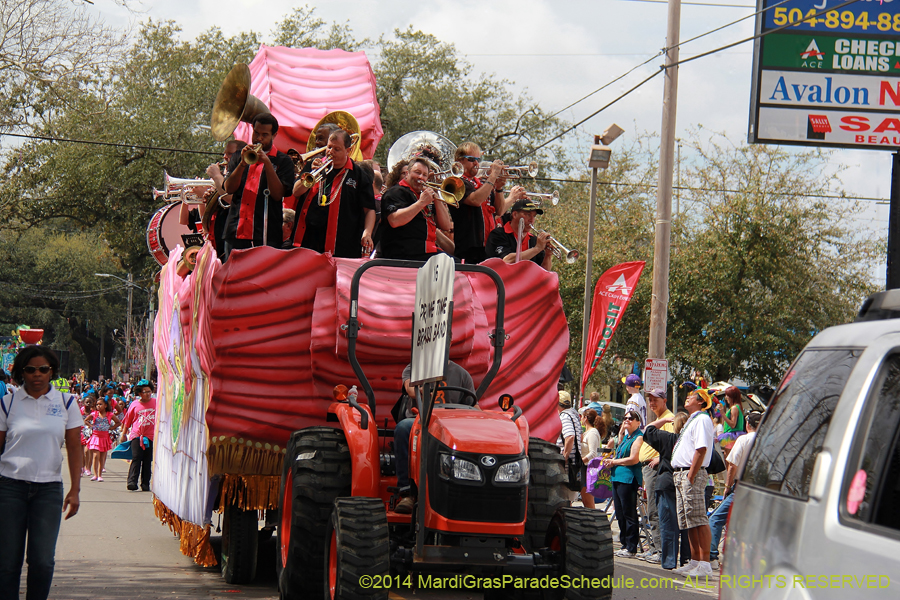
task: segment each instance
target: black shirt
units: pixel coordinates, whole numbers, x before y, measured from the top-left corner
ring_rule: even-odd
[[[412,205],[418,200],[412,189],[405,185],[398,184],[390,188],[382,197],[382,215],[383,219],[381,245],[382,253],[384,258],[427,261],[430,257],[440,252],[436,244],[435,227],[433,214],[434,208],[433,204],[418,212],[409,223],[398,227],[392,227],[389,222],[389,216],[397,211]],[[431,211],[430,221],[425,215],[426,211]]]
[[[473,206],[465,204],[465,200],[476,190],[475,183],[467,179],[463,179],[465,186],[465,194],[458,207],[449,207],[451,216],[453,220],[454,240],[455,249],[454,254],[458,257],[473,263],[481,262],[487,258],[485,247],[485,221],[483,206]],[[495,195],[492,189],[486,203],[493,206]]]
[[[280,247],[282,242],[282,224],[283,220],[282,201],[270,195],[268,202],[264,202],[267,186],[265,168],[263,167],[258,186],[257,200],[252,217],[252,241],[254,246],[263,245],[263,233],[264,221],[267,221],[266,245]],[[237,237],[237,232],[241,215],[241,200],[250,167],[245,167],[242,174],[239,187],[232,197],[231,207],[228,211],[227,223],[225,225],[224,238],[232,243]],[[289,196],[294,182],[294,166],[289,156],[278,150],[276,156],[270,156],[270,160],[283,187],[285,196]],[[239,152],[234,152],[226,170],[232,174],[242,159]]]
[[[492,231],[488,237],[486,245],[486,253],[488,258],[495,257],[502,259],[507,255],[516,253],[517,241],[510,222],[505,224],[503,228],[497,228]],[[543,250],[530,259],[541,267],[547,250]],[[536,237],[526,232],[526,237],[528,248],[534,248],[537,242]]]
[[[644,432],[644,443],[648,444],[659,453],[659,463],[657,471],[657,476],[655,484],[655,489],[661,491],[674,491],[673,469],[670,462],[678,436],[673,433],[658,429],[653,426],[647,426]]]
[[[354,161],[342,185],[334,253],[335,257],[359,258],[361,254],[361,237],[365,224],[365,209],[375,210],[374,192],[371,177]],[[309,190],[297,205],[297,218],[298,222],[306,203],[311,203],[305,217],[306,228],[302,240],[294,239],[303,247],[323,253],[325,248],[329,213],[333,205],[319,206],[319,199],[323,192],[330,198],[332,193],[332,184],[341,172],[334,168],[323,180],[324,185],[318,186],[317,198]]]

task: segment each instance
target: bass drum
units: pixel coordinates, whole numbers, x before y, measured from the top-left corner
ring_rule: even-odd
[[[187,226],[179,224],[179,211],[181,203],[177,202],[161,207],[153,216],[147,228],[147,243],[150,253],[160,266],[164,266],[167,262],[169,253],[179,244],[184,246],[182,235],[195,235]]]

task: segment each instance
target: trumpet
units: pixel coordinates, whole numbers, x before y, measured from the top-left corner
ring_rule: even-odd
[[[319,181],[331,171],[333,167],[332,159],[328,158],[318,168],[305,174],[300,178],[305,187],[309,188]]]
[[[262,152],[262,144],[258,144],[249,147],[251,148],[244,155],[243,160],[249,167],[255,164],[259,161],[259,157]]]
[[[539,170],[538,162],[532,162],[527,165],[517,166],[504,166],[502,167],[500,176],[508,178],[521,178],[528,177],[535,178]],[[486,177],[490,172],[491,162],[482,162],[479,166],[479,170],[477,176],[481,178]]]
[[[305,163],[310,158],[319,154],[326,151],[328,147],[324,146],[300,155],[300,160]]]
[[[565,259],[568,264],[573,264],[578,260],[580,253],[576,250],[570,250],[564,246],[564,245],[551,235],[550,234],[549,239],[551,243],[551,250],[554,256],[558,259]],[[532,232],[536,235],[544,232],[537,230],[532,224],[530,227]]]
[[[461,178],[456,176],[448,176],[440,183],[426,182],[423,184],[435,190],[440,193],[444,202],[451,206],[458,207],[460,202],[465,194],[465,184]]]
[[[526,197],[534,199],[541,203],[548,200],[555,206],[559,203],[560,196],[558,191],[555,190],[551,193],[534,193],[526,192]]]
[[[192,204],[200,204],[204,202],[204,195],[210,188],[214,189],[215,185],[211,179],[196,179],[174,178],[164,171],[164,188],[162,192],[154,189],[154,198],[157,199],[162,196],[168,201],[179,197],[182,201]]]
[[[430,178],[434,181],[439,183],[444,181],[449,178],[454,177],[460,178],[464,174],[465,170],[464,166],[458,162],[454,162],[449,170],[445,171],[437,171],[432,173]]]

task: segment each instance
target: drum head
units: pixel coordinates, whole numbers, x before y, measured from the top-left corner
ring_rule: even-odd
[[[147,242],[149,251],[161,267],[166,264],[170,252],[178,245],[183,245],[182,235],[192,235],[193,233],[187,226],[179,224],[179,217],[180,203],[173,203],[160,208],[153,216],[147,229]]]

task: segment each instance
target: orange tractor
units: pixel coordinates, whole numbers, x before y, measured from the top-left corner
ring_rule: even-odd
[[[471,391],[427,383],[417,396],[418,413],[410,437],[410,478],[418,490],[418,504],[412,515],[396,513],[397,493],[392,445],[393,431],[384,417],[379,425],[373,389],[357,359],[359,279],[372,267],[420,268],[422,262],[373,260],[360,267],[352,279],[349,320],[341,327],[347,332],[349,360],[369,402],[358,403],[354,390],[338,385],[327,412],[333,427],[307,427],[291,434],[283,466],[278,528],[277,567],[281,599],[321,599],[387,598],[390,590],[451,586],[482,590],[486,598],[610,598],[613,561],[610,525],[603,511],[568,507],[565,463],[556,445],[529,436],[529,425],[509,394],[499,396],[499,410],[484,410],[463,404],[439,404],[440,392],[454,390],[472,396]],[[491,337],[494,352],[492,365],[473,396],[478,402],[500,368],[505,335],[503,325],[505,292],[502,280],[492,269],[476,265],[455,265],[456,270],[476,272],[492,279],[498,292],[495,325]]]

